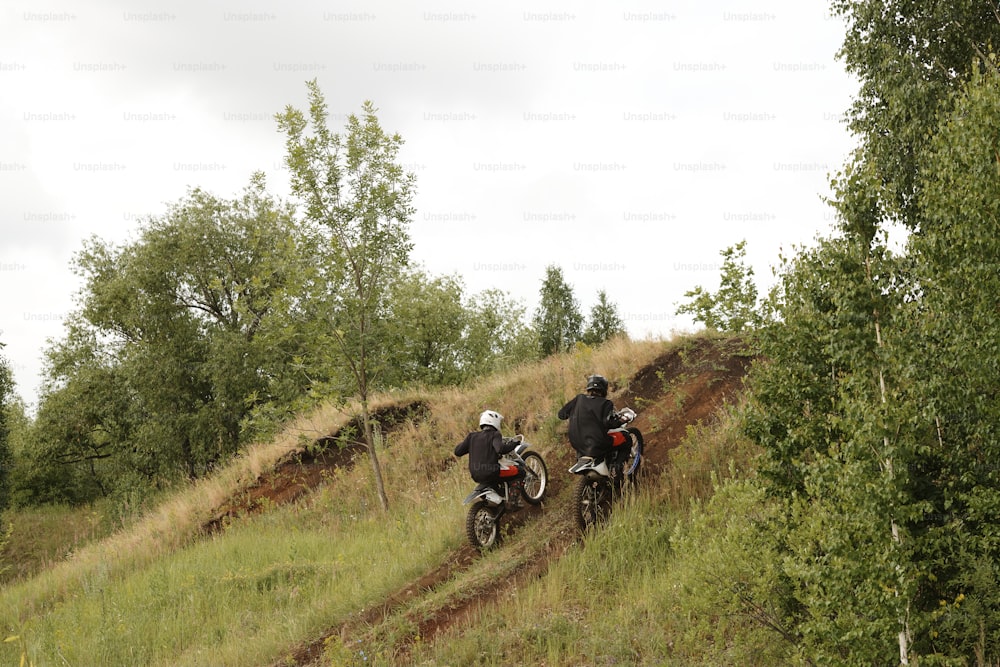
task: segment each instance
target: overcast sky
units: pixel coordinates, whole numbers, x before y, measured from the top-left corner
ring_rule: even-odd
[[[694,326],[673,313],[688,289],[718,286],[720,251],[742,239],[762,287],[770,285],[779,252],[828,232],[834,218],[821,199],[854,144],[841,120],[857,87],[835,58],[845,27],[829,15],[826,3],[796,0],[542,3],[449,2],[209,2],[131,3],[45,1],[4,3],[0,20],[0,338],[23,399],[35,402],[46,339],[60,337],[80,285],[69,262],[91,235],[117,243],[134,237],[142,217],[158,215],[195,185],[227,198],[238,194],[255,170],[265,171],[272,192],[288,193],[282,142],[272,115],[288,105],[306,108],[306,80],[317,78],[338,127],[367,100],[375,102],[383,127],[404,137],[403,163],[418,176],[413,257],[434,274],[458,273],[470,294],[492,287],[505,289],[533,312],[546,265],[559,264],[586,314],[604,288],[634,337],[665,336]]]

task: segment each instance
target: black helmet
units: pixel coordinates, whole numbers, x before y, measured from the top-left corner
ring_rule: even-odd
[[[600,375],[592,375],[587,379],[586,391],[606,398],[608,391],[608,383],[607,379]]]

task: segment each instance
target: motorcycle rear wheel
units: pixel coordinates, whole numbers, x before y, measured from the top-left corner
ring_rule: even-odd
[[[610,515],[613,495],[611,482],[607,478],[589,479],[585,477],[581,477],[574,490],[574,496],[572,504],[576,526],[583,532],[595,526],[605,522]]]
[[[523,482],[523,496],[526,501],[532,505],[539,505],[541,502],[547,487],[547,469],[543,459],[538,453],[530,452],[524,456],[524,462],[527,469],[525,478]]]
[[[498,519],[499,509],[491,506],[485,501],[480,500],[473,504],[467,515],[466,528],[467,536],[472,546],[480,551],[486,552],[498,545],[501,539]]]

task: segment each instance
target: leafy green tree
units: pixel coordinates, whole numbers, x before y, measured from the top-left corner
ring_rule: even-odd
[[[617,305],[609,301],[605,290],[599,290],[597,301],[591,310],[583,336],[583,341],[589,345],[598,345],[616,336],[625,334],[625,328],[624,323],[618,312]]]
[[[849,118],[861,145],[835,182],[839,235],[796,259],[774,301],[776,317],[760,333],[764,361],[754,373],[748,431],[766,450],[763,478],[776,499],[784,499],[784,569],[794,597],[802,659],[820,664],[967,664],[972,655],[984,664],[1000,653],[997,533],[994,517],[1000,503],[996,387],[997,275],[998,166],[997,145],[1000,92],[992,54],[1000,29],[994,4],[975,1],[949,5],[837,0],[833,11],[848,19],[849,30],[841,55],[863,86]],[[901,221],[911,232],[906,256],[894,256],[886,250],[887,229]]]
[[[753,269],[745,264],[745,240],[720,252],[723,260],[719,290],[714,294],[699,286],[685,293],[690,301],[678,307],[675,313],[692,315],[696,321],[704,323],[708,328],[725,332],[738,333],[755,327],[760,324],[761,318],[758,305],[758,293],[753,278],[754,274]]]
[[[391,360],[387,365],[383,380],[389,386],[402,386],[413,383],[432,385],[457,384],[463,379],[462,356],[462,337],[467,323],[467,312],[463,304],[463,288],[460,280],[454,276],[430,277],[420,269],[406,274],[394,282],[389,299],[391,337],[395,342],[390,346]]]
[[[45,382],[37,414],[19,456],[24,472],[20,475],[17,493],[23,504],[68,503],[87,502],[109,494],[118,484],[117,475],[135,465],[133,443],[143,416],[130,399],[139,399],[137,392],[130,390],[127,380],[128,367],[115,354],[98,343],[99,331],[76,314],[67,319],[67,335],[46,350]],[[149,479],[155,478],[159,471],[147,468],[132,471]],[[167,459],[168,452],[165,448],[160,454]]]
[[[797,258],[794,271],[785,276],[776,323],[760,332],[765,363],[755,375],[750,430],[768,454],[763,472],[776,497],[786,498],[785,567],[799,608],[800,651],[812,661],[848,664],[882,663],[963,664],[969,655],[993,656],[1000,652],[997,537],[993,508],[1000,506],[1000,477],[996,473],[1000,411],[991,389],[1000,379],[989,360],[1000,347],[996,309],[996,221],[1000,218],[996,138],[1000,132],[1000,87],[995,73],[972,77],[947,105],[953,109],[929,135],[918,157],[910,207],[920,232],[911,235],[907,256],[892,256],[885,248],[885,181],[871,162],[854,161],[837,180],[836,205],[841,217],[840,236]],[[846,635],[859,638],[845,645]]]
[[[762,361],[753,372],[747,422],[748,434],[765,449],[760,471],[773,497],[784,504],[784,569],[795,601],[781,605],[799,610],[797,633],[801,638],[798,649],[809,661],[848,664],[891,662],[909,654],[911,632],[908,619],[913,610],[917,577],[905,531],[906,522],[919,503],[909,494],[913,441],[897,425],[903,421],[889,356],[896,343],[884,332],[900,330],[896,319],[905,317],[902,292],[893,287],[905,273],[906,263],[879,244],[870,245],[847,234],[822,241],[816,249],[800,252],[786,269],[775,294],[777,318],[760,329],[758,337]],[[847,635],[859,638],[845,644]]]
[[[561,267],[551,265],[546,268],[546,274],[540,290],[540,302],[534,316],[533,325],[538,335],[540,353],[544,356],[568,350],[582,338],[583,317],[571,286],[566,283]]]
[[[0,355],[0,515],[6,508],[9,501],[9,472],[11,461],[9,438],[10,430],[9,426],[11,405],[15,402],[13,378],[9,365],[4,357]],[[5,345],[0,342],[0,351]],[[4,528],[0,522],[0,532]]]
[[[919,456],[912,465],[919,474],[915,491],[927,507],[912,520],[915,556],[926,574],[921,580],[921,615],[916,617],[919,633],[915,648],[918,654],[939,653],[958,663],[963,656],[982,655],[990,662],[1000,655],[1000,533],[995,512],[1000,503],[1000,405],[995,389],[1000,382],[997,360],[1000,347],[1000,312],[997,308],[1000,273],[1000,161],[997,151],[1000,132],[1000,75],[993,60],[987,74],[973,76],[951,102],[952,111],[943,117],[922,155],[918,188],[921,232],[911,236],[909,245],[919,287],[918,311],[904,380],[912,399],[912,429],[920,434]]]
[[[23,489],[27,488],[24,479],[34,474],[36,470],[31,461],[27,460],[24,452],[29,452],[33,449],[29,443],[34,420],[28,415],[28,410],[20,396],[16,396],[8,403],[5,417],[8,436],[7,440],[9,460],[7,481],[9,486],[9,507],[19,507],[34,503],[25,501]]]
[[[295,356],[303,352],[293,327],[311,267],[309,256],[296,244],[300,236],[290,208],[266,194],[262,178],[257,176],[241,197],[230,202],[196,189],[160,219],[150,220],[139,242],[115,252],[95,245],[80,255],[80,266],[90,277],[90,295],[82,314],[103,331],[117,333],[125,347],[129,386],[141,397],[142,418],[137,435],[140,440],[175,443],[177,451],[170,459],[182,461],[187,475],[196,475],[236,451],[242,442],[241,423],[255,403],[277,398],[286,399],[297,390],[283,385]],[[307,381],[300,375],[297,389],[304,389]],[[147,456],[160,456],[161,452],[145,452]]]
[[[422,269],[407,273],[394,283],[390,298],[392,347],[383,378],[386,385],[395,387],[413,384],[438,385],[459,384],[534,357],[537,353],[537,342],[524,320],[524,307],[501,290],[491,289],[466,298],[461,280],[455,276],[430,277]]]
[[[132,484],[135,479],[160,485],[180,476],[199,476],[234,453],[254,435],[253,408],[262,404],[288,404],[310,385],[299,360],[310,357],[312,337],[304,335],[305,315],[300,307],[313,282],[315,259],[306,236],[294,221],[291,208],[267,195],[262,178],[256,176],[241,196],[233,200],[221,199],[197,189],[169,208],[164,216],[145,221],[137,240],[116,247],[93,238],[75,258],[75,267],[84,280],[79,309],[69,320],[67,337],[48,349],[47,385],[39,407],[37,444],[50,461],[89,471],[91,480],[103,493]]]
[[[940,115],[947,114],[952,102],[951,93],[969,79],[974,69],[974,59],[979,59],[978,70],[987,69],[986,58],[1000,43],[1000,24],[995,3],[984,0],[962,0],[946,3],[922,3],[905,0],[832,0],[832,13],[846,20],[847,32],[839,54],[848,72],[860,80],[860,88],[848,116],[850,130],[861,140],[854,160],[872,170],[877,188],[877,219],[882,220],[898,219],[914,229],[920,226],[917,198],[922,181],[920,173],[923,153]]]
[[[539,346],[537,332],[525,323],[525,306],[500,289],[488,289],[467,299],[465,306],[467,321],[463,339],[462,364],[466,379],[474,379],[538,357]]]
[[[92,396],[85,396],[83,384],[74,382],[48,396],[32,420],[25,418],[18,423],[12,440],[11,501],[13,506],[26,507],[53,504],[81,505],[106,496],[117,484],[116,475],[120,461],[114,458],[114,449],[110,447],[100,423],[82,421],[95,415],[87,414],[95,404]]]
[[[8,568],[3,559],[3,553],[11,533],[11,528],[3,516],[10,503],[11,494],[10,490],[12,457],[10,444],[11,422],[15,418],[14,411],[17,402],[14,393],[14,386],[12,372],[6,359],[0,355],[0,575]],[[0,342],[0,350],[4,348],[4,343]]]
[[[291,173],[291,190],[302,202],[307,220],[325,228],[329,258],[326,280],[334,300],[330,334],[342,361],[349,369],[359,400],[364,437],[373,471],[377,492],[383,509],[389,508],[372,431],[368,402],[389,357],[391,339],[386,330],[389,322],[391,286],[408,262],[411,245],[408,229],[413,214],[414,176],[405,172],[398,159],[403,140],[398,134],[387,134],[379,124],[373,103],[365,101],[360,115],[350,114],[345,135],[332,132],[329,126],[327,105],[316,80],[307,83],[309,106],[307,114],[289,105],[277,118],[279,128],[286,138],[285,162]]]
[[[982,509],[996,502],[995,483],[980,461],[994,459],[992,429],[978,419],[990,412],[979,395],[978,408],[971,416],[967,409],[971,395],[956,389],[956,377],[967,378],[953,357],[966,356],[966,371],[981,378],[990,376],[982,354],[955,354],[955,350],[983,349],[982,337],[963,339],[963,331],[993,331],[986,321],[977,322],[973,304],[981,286],[990,293],[989,269],[950,283],[944,276],[959,276],[971,266],[968,257],[993,257],[996,250],[968,240],[994,238],[989,198],[996,175],[995,148],[989,148],[996,93],[980,83],[996,71],[991,55],[1000,33],[995,4],[976,1],[943,6],[844,0],[833,3],[834,11],[848,19],[849,29],[841,55],[863,86],[848,118],[861,144],[835,185],[843,235],[858,248],[869,291],[896,304],[891,309],[873,299],[867,335],[876,341],[876,358],[857,362],[851,376],[877,380],[879,409],[871,409],[872,397],[859,390],[863,382],[854,381],[839,390],[830,410],[853,437],[877,453],[880,483],[850,491],[851,485],[841,483],[854,507],[852,516],[888,517],[892,540],[887,551],[873,542],[857,556],[867,565],[889,552],[901,577],[891,588],[897,608],[882,605],[872,619],[881,619],[884,635],[897,628],[898,661],[961,663],[968,655],[988,656],[997,652],[995,555],[989,546],[995,538]],[[884,269],[878,240],[896,220],[913,232],[905,270]],[[814,609],[839,604],[850,596],[850,586],[838,590],[827,586],[808,605]],[[838,349],[851,349],[852,340],[843,329],[833,334]],[[867,653],[858,649],[859,660],[880,660],[874,646]],[[855,449],[846,462],[858,464],[863,455]],[[935,360],[953,355],[948,369]],[[859,567],[852,580],[860,584],[864,570]],[[877,500],[889,488],[891,503]],[[977,388],[982,391],[994,381],[992,377]],[[805,474],[806,487],[816,479]]]

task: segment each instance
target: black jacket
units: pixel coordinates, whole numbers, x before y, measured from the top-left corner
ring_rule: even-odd
[[[499,457],[513,450],[518,445],[515,439],[506,440],[502,437],[500,432],[490,427],[478,431],[469,433],[463,441],[457,445],[454,451],[456,456],[469,455],[469,471],[474,481],[482,483],[490,483],[499,481]]]
[[[607,431],[621,426],[621,421],[616,417],[613,402],[605,397],[578,394],[559,410],[558,419],[569,420],[569,438],[571,444],[580,456],[601,457],[612,449],[612,440]]]

